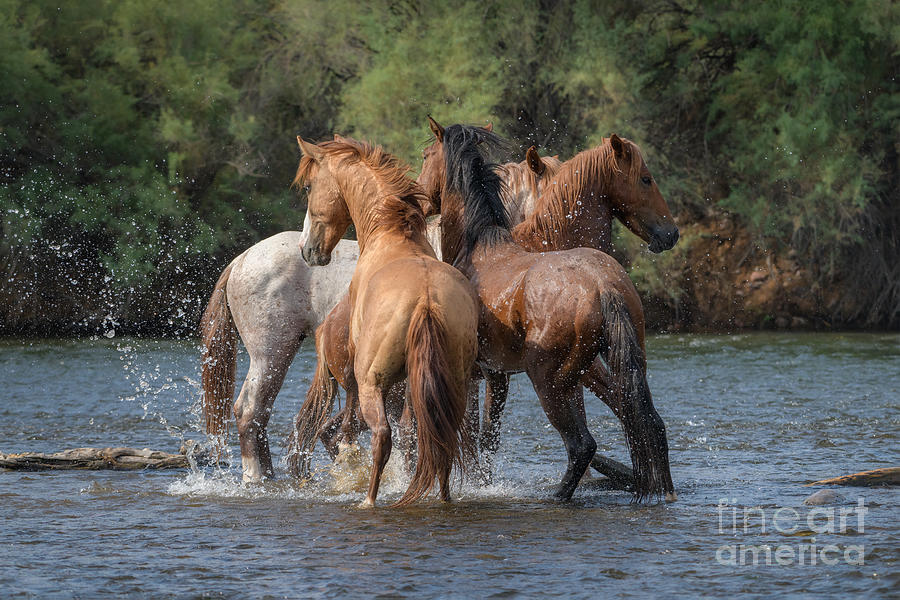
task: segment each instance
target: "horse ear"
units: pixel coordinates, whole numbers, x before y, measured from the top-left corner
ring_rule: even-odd
[[[493,130],[493,126],[492,122],[488,122],[488,123],[483,129],[488,132],[492,132]]]
[[[526,152],[526,162],[528,166],[533,172],[539,176],[543,175],[546,168],[542,160],[535,147],[532,145]]]
[[[612,147],[617,158],[623,158],[626,153],[626,146],[624,141],[618,136],[614,132],[610,136],[610,143]]]
[[[322,157],[322,151],[317,145],[303,140],[298,134],[297,141],[299,146],[303,154],[312,158],[318,162]]]
[[[428,114],[429,125],[431,130],[436,137],[438,142],[443,142],[444,128],[439,124]]]

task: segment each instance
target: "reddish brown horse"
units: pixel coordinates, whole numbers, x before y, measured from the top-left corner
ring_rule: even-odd
[[[613,135],[598,146],[584,151],[554,169],[544,177],[539,195],[525,221],[514,228],[512,234],[522,247],[534,251],[560,250],[586,246],[609,253],[613,217],[617,218],[648,243],[651,250],[658,252],[669,249],[677,242],[679,235],[670,211],[648,169],[639,148],[630,141]],[[491,461],[499,443],[500,420],[508,392],[508,374],[482,367],[487,382],[481,436],[481,447],[485,470],[489,474]],[[599,356],[582,378],[582,383],[608,405],[621,420],[622,407],[618,405],[617,395],[609,393],[609,375],[603,361]],[[430,118],[430,126],[437,140],[425,152],[426,158],[440,162],[443,128]],[[636,330],[643,354],[644,348],[644,329],[642,319]],[[441,198],[432,198],[431,202],[439,208]],[[423,174],[433,179],[435,173],[427,174],[423,167]]]
[[[360,414],[372,432],[373,467],[365,505],[375,505],[381,474],[391,452],[391,429],[386,416],[385,397],[390,387],[408,377],[410,403],[417,422],[418,459],[412,482],[398,504],[407,504],[427,494],[438,479],[441,498],[449,501],[449,478],[452,466],[471,453],[471,444],[462,428],[467,386],[476,354],[477,304],[471,284],[457,271],[437,260],[426,240],[421,188],[406,176],[408,170],[382,149],[346,138],[314,145],[297,138],[304,154],[294,182],[310,186],[308,201],[309,232],[301,254],[310,265],[328,264],[332,250],[351,222],[356,226],[360,255],[349,291],[349,352],[353,368],[347,372],[348,398],[358,398]]]
[[[665,494],[670,500],[675,498],[669,467],[665,427],[654,408],[645,376],[645,361],[642,343],[644,322],[641,302],[633,285],[622,267],[607,254],[587,248],[541,253],[528,252],[513,240],[500,196],[501,182],[491,166],[486,163],[481,152],[498,143],[495,135],[474,128],[456,125],[441,131],[435,144],[425,152],[425,164],[419,179],[429,196],[442,208],[442,254],[468,276],[475,286],[482,304],[479,325],[479,364],[495,373],[527,372],[548,418],[563,438],[570,462],[556,495],[569,499],[594,454],[597,445],[586,427],[581,383],[599,355],[610,369],[603,381],[603,390],[624,426],[636,478],[636,498]],[[613,148],[609,160],[615,160],[615,171],[628,173],[638,169],[625,167],[637,154]],[[549,230],[554,226],[539,203],[534,214],[536,226]]]

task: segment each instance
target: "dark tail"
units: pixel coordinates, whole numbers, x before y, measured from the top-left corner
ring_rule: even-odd
[[[316,332],[317,365],[306,398],[297,415],[294,428],[288,440],[288,470],[293,476],[301,479],[309,476],[311,456],[319,433],[329,418],[338,390],[337,383],[329,370],[324,351],[325,344],[321,339],[324,326],[320,326]]]
[[[206,433],[220,436],[227,434],[231,404],[235,387],[235,381],[237,346],[237,334],[226,299],[226,285],[232,270],[233,263],[227,266],[221,274],[201,319],[200,327],[203,346],[202,365],[202,402],[206,420]]]
[[[674,489],[669,466],[667,437],[664,424],[654,407],[646,378],[644,357],[630,315],[622,297],[616,293],[604,293],[601,298],[601,310],[604,321],[605,355],[610,374],[610,390],[615,396],[616,404],[622,408],[620,417],[630,449],[635,480],[635,499],[639,501],[651,496],[674,495]]]
[[[406,355],[409,397],[417,423],[418,455],[416,469],[406,493],[394,506],[406,505],[428,494],[433,487],[436,476],[442,482],[447,482],[453,465],[464,469],[467,462],[475,460],[471,437],[463,426],[466,409],[466,381],[454,376],[447,354],[448,337],[443,323],[427,304],[419,304],[413,313],[406,339]]]

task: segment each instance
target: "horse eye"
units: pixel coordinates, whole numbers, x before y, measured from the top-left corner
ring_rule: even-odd
[[[641,180],[644,184],[649,186],[651,183],[651,178],[648,176],[643,176]]]

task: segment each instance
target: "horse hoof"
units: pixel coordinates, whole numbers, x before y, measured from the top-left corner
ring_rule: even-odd
[[[553,495],[553,499],[562,502],[567,502],[571,500],[574,491],[567,493],[565,489],[561,489],[556,491]]]
[[[676,492],[673,491],[671,492],[666,493],[665,497],[665,501],[668,502],[673,502],[677,501],[678,497]]]
[[[367,498],[360,503],[359,502],[358,508],[365,509],[371,509],[375,507],[375,505],[374,501]]]

